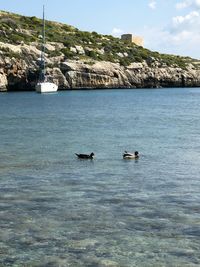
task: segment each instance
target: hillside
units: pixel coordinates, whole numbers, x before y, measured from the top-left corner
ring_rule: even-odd
[[[101,35],[95,32],[91,32],[81,31],[74,27],[69,25],[50,21],[46,21],[46,51],[47,71],[53,78],[55,82],[59,85],[59,89],[78,88],[107,88],[154,87],[185,86],[199,86],[200,82],[199,78],[200,62],[191,58],[162,54],[128,43],[109,35]],[[35,17],[28,17],[10,13],[4,11],[0,11],[0,90],[33,90],[38,76],[38,61],[40,55],[42,20]]]

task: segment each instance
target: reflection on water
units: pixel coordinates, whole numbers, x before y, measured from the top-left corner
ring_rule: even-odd
[[[200,89],[180,89],[164,90],[121,90],[65,92],[51,95],[40,95],[32,93],[6,94],[0,95],[0,134],[1,138],[0,147],[0,266],[161,266],[200,266],[200,217],[199,142],[200,125],[199,121],[200,103]],[[124,150],[134,151],[138,149],[141,155],[139,160],[122,160],[122,154]],[[74,153],[89,153],[95,151],[96,158],[91,161],[78,160]]]

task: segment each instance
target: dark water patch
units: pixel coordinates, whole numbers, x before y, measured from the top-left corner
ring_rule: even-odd
[[[126,229],[129,231],[139,231],[149,233],[147,232],[151,233],[151,232],[155,234],[157,232],[161,232],[169,229],[166,223],[161,222],[152,220],[153,221],[148,220],[144,220],[142,219],[139,223],[138,221],[132,222],[128,222],[126,225]]]
[[[141,212],[140,215],[141,217],[151,219],[155,219],[164,218],[164,217],[166,218],[167,216],[162,216],[165,214],[161,214],[160,211],[156,211],[158,212],[152,210],[152,211]]]
[[[79,186],[84,184],[84,182],[79,179],[75,178],[77,179],[69,178],[71,179],[61,178],[63,179],[59,179],[57,182],[57,184],[62,184],[64,186]]]
[[[189,262],[191,264],[199,265],[200,261],[200,257],[196,256],[194,256],[195,252],[196,251],[190,250],[176,250],[174,251],[170,251],[169,254],[174,257],[179,258],[180,258],[186,262]]]
[[[16,262],[16,256],[15,258],[11,258],[7,257],[7,258],[0,260],[0,263],[4,265],[1,266],[13,266]]]
[[[45,196],[43,197],[31,197],[29,200],[29,201],[35,203],[33,202],[40,203],[45,203],[49,204],[53,202],[53,203],[57,203],[62,200],[61,199],[61,198],[53,196],[54,197]]]
[[[191,204],[187,204],[189,205],[185,208],[187,208],[189,213],[195,213],[199,214],[200,212],[200,206],[196,206],[196,203],[192,205]]]
[[[198,237],[199,239],[200,235],[200,227],[198,226],[192,226],[194,227],[189,227],[185,229],[182,230],[182,232],[185,236],[186,235],[193,237],[191,236],[195,237]]]
[[[120,204],[124,202],[124,199],[120,198],[112,198],[108,199],[103,199],[102,202],[106,204]]]
[[[160,198],[164,200],[163,201],[170,204],[170,203],[176,205],[184,206],[188,204],[189,199],[187,199],[187,197],[183,195],[184,196],[176,195],[178,196],[169,195],[165,195],[167,196],[163,196]]]

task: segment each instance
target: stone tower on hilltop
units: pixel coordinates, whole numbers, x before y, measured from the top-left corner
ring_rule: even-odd
[[[144,39],[142,37],[138,36],[134,36],[131,34],[123,34],[122,36],[121,34],[121,39],[125,41],[127,41],[131,43],[135,43],[136,45],[141,46],[143,47],[144,45]]]

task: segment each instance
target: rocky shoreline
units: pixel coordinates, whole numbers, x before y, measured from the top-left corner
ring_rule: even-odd
[[[55,57],[47,58],[47,73],[59,87],[59,90],[78,89],[96,89],[100,88],[104,89],[109,88],[151,88],[184,87],[200,87],[200,70],[195,66],[195,62],[188,64],[184,69],[177,66],[172,66],[170,67],[157,60],[150,58],[140,63],[135,62],[126,67],[119,64],[105,61],[84,61],[80,59],[76,60],[67,60],[63,55]],[[1,52],[0,57],[0,92],[11,91],[33,91],[38,78],[38,66],[37,62],[40,55],[40,51],[36,44],[27,45],[23,44],[15,45],[0,43]],[[50,43],[48,49],[52,49],[56,50],[60,44]],[[7,51],[12,54],[12,56],[8,55]]]

